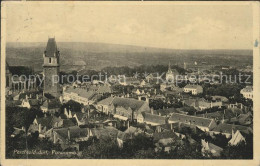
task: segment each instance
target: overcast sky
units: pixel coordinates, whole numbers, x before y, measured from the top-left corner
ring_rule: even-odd
[[[49,37],[55,36],[57,42],[99,42],[121,44],[179,49],[252,49],[252,7],[249,5],[241,5],[237,6],[231,5],[222,6],[218,5],[192,5],[194,6],[167,4],[169,5],[150,5],[143,3],[136,5],[131,4],[127,5],[113,3],[108,5],[93,3],[88,3],[85,5],[70,2],[65,4],[44,4],[40,5],[36,3],[30,4],[7,4],[6,19],[7,23],[6,27],[7,31],[7,42],[46,42]]]

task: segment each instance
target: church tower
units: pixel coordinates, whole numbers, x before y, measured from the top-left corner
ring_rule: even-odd
[[[43,66],[44,80],[44,89],[43,93],[46,95],[47,94],[57,98],[60,94],[59,81],[59,70],[60,62],[59,57],[60,59],[60,53],[57,47],[57,45],[55,39],[56,38],[49,38],[47,44],[46,48],[43,55],[44,62]]]
[[[168,83],[172,83],[174,80],[174,74],[172,70],[171,71],[170,61],[168,67],[168,72],[166,74],[166,80]]]

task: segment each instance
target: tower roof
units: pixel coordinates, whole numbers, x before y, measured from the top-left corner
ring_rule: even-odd
[[[58,51],[56,43],[55,38],[49,38],[47,44],[45,52],[45,56],[48,57],[54,57],[55,53],[59,52]]]

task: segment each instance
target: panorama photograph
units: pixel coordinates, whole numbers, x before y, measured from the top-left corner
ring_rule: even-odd
[[[193,5],[185,4],[117,3],[104,4],[100,3],[54,3],[5,3],[5,81],[5,96],[1,98],[5,100],[5,115],[5,159],[12,159],[253,159],[253,44],[253,12],[251,3],[244,5]]]

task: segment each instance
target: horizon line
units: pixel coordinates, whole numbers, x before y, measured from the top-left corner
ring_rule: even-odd
[[[60,42],[55,41],[58,43],[85,43],[102,44],[109,44],[113,45],[130,46],[139,47],[154,48],[158,49],[175,50],[248,50],[253,51],[253,46],[250,50],[250,48],[241,48],[237,49],[233,48],[213,48],[215,49],[207,48],[191,48],[193,49],[185,48],[168,48],[164,47],[148,46],[139,45],[125,44],[112,43],[100,42],[94,42],[84,41],[86,42],[82,41],[58,41]],[[47,40],[46,42],[42,41],[37,41],[33,42],[29,41],[30,42],[24,41],[6,41],[6,43],[47,43]]]

